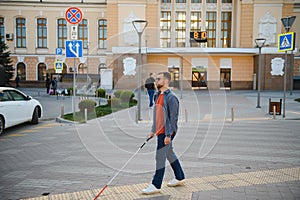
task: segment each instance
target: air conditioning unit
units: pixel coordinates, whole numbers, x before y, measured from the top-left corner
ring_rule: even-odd
[[[14,36],[11,32],[10,34],[6,34],[6,40],[13,40],[14,38]]]

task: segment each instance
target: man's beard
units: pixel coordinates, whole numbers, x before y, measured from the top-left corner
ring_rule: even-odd
[[[157,86],[157,89],[159,89],[164,86],[160,84],[157,84],[156,88]]]

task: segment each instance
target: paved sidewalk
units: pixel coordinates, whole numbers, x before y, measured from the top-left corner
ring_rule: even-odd
[[[202,91],[175,91],[180,100],[179,130],[174,143],[175,151],[180,158],[187,178],[187,185],[175,189],[164,186],[160,194],[145,196],[140,193],[141,189],[147,186],[151,180],[154,168],[154,162],[155,140],[151,140],[130,162],[100,197],[100,199],[231,199],[300,199],[300,150],[299,146],[300,142],[300,103],[293,100],[300,97],[300,91],[295,91],[292,97],[287,93],[286,104],[286,119],[276,115],[276,120],[272,120],[273,116],[268,114],[268,98],[278,99],[282,98],[282,92],[265,91],[261,92],[261,109],[256,109],[257,91]],[[122,167],[144,141],[150,129],[153,109],[147,108],[147,95],[143,93],[142,98],[142,120],[139,124],[135,124],[136,107],[131,108],[100,118],[92,120],[85,124],[76,124],[72,125],[85,149],[93,159],[99,162],[104,167],[94,173],[91,166],[70,166],[63,168],[48,168],[62,174],[68,180],[68,173],[82,175],[86,172],[96,177],[89,176],[90,180],[85,180],[91,184],[72,183],[79,189],[60,192],[58,188],[53,188],[50,195],[37,197],[32,199],[92,199],[100,190]],[[58,115],[54,108],[59,106],[57,102],[64,104],[66,112],[70,111],[70,97],[63,100],[56,100],[55,98],[43,95],[38,96],[33,94],[43,102],[47,102],[45,111],[51,108],[46,118],[54,118]],[[167,168],[164,180],[169,180],[173,178],[170,167]],[[232,118],[232,109],[234,113],[234,118]]]

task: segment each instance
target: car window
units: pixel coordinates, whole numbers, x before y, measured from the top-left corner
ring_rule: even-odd
[[[10,92],[10,94],[15,101],[21,101],[25,100],[25,96],[23,95],[17,91],[12,90],[8,92]]]
[[[0,92],[0,101],[10,101],[11,100],[7,91],[4,91]]]

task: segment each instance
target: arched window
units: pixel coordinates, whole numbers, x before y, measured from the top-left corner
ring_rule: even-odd
[[[26,67],[24,63],[23,62],[19,62],[17,65],[17,76],[19,76],[20,80],[26,80]]]
[[[39,81],[43,81],[46,80],[46,67],[45,63],[39,63],[38,65],[37,76]]]
[[[80,63],[78,67],[78,74],[85,74],[87,70],[87,65],[84,63]]]
[[[16,18],[16,47],[19,48],[26,48],[26,19],[24,18]]]

